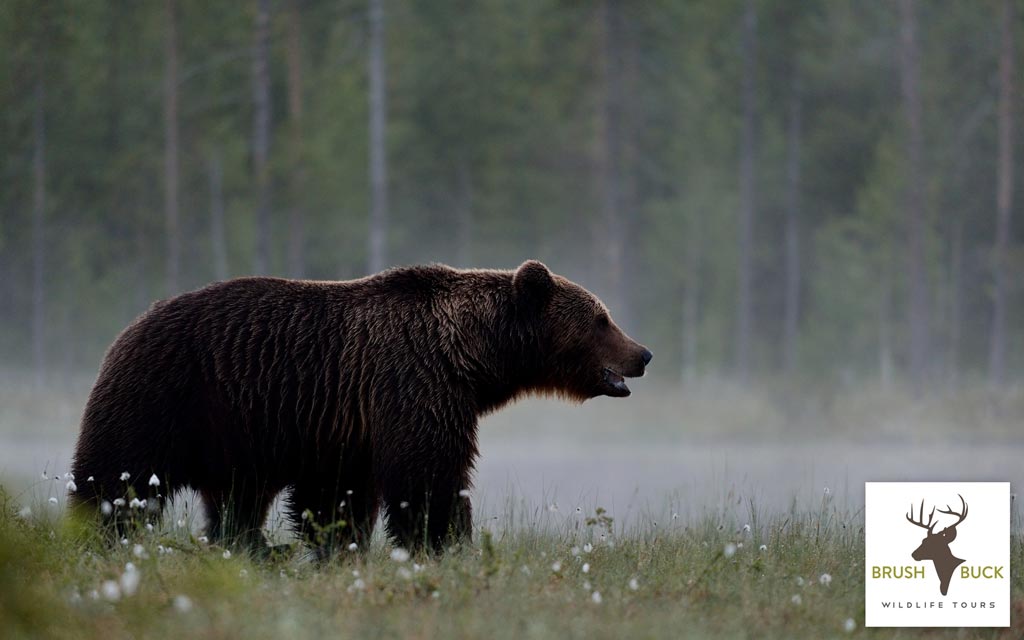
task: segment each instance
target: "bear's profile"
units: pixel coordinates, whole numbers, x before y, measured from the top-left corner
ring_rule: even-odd
[[[286,514],[322,555],[349,543],[366,546],[380,508],[385,508],[387,531],[396,543],[414,550],[469,538],[472,514],[467,494],[477,450],[477,418],[527,393],[553,394],[579,401],[601,395],[629,396],[624,377],[642,376],[652,353],[622,333],[595,295],[531,260],[514,271],[458,270],[443,266],[401,267],[359,280],[332,282],[245,278],[222,282],[157,303],[122,332],[108,351],[84,412],[73,467],[77,483],[75,505],[99,507],[119,524],[131,508],[121,503],[128,495],[149,496],[149,509],[158,512],[175,491],[190,486],[202,496],[211,540],[263,549],[262,525],[273,498],[286,487],[292,490]],[[148,484],[155,474],[159,494]]]

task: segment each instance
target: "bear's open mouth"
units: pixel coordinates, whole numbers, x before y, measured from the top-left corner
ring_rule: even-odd
[[[603,370],[603,377],[604,381],[612,391],[608,395],[619,397],[624,397],[629,396],[631,392],[625,382],[624,376],[611,368],[605,367]]]

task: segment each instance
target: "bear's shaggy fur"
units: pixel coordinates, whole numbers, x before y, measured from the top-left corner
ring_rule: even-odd
[[[80,508],[130,496],[149,497],[149,508],[158,515],[165,499],[187,486],[202,495],[211,540],[263,549],[261,528],[272,500],[283,488],[292,488],[287,516],[324,555],[340,544],[366,545],[380,507],[385,507],[387,530],[395,542],[413,550],[470,537],[472,512],[466,495],[477,450],[477,418],[526,393],[552,393],[577,401],[600,395],[629,395],[623,377],[642,375],[651,353],[618,329],[597,297],[532,260],[514,271],[457,270],[443,266],[400,268],[354,281],[322,282],[250,277],[219,283],[157,303],[121,333],[108,352],[84,412],[73,467],[78,489],[72,498]],[[112,517],[121,525],[130,509],[119,502]],[[155,488],[147,484],[154,473],[161,484]]]

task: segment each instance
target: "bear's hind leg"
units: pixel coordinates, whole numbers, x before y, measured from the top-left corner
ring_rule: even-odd
[[[251,491],[229,492],[225,491],[205,490],[201,492],[207,523],[207,535],[211,543],[227,546],[238,546],[258,555],[265,554],[269,549],[262,528],[275,493]]]

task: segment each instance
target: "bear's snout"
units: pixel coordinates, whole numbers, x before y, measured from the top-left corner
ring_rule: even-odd
[[[643,362],[644,367],[649,364],[653,358],[653,354],[648,348],[644,348],[640,356]]]

